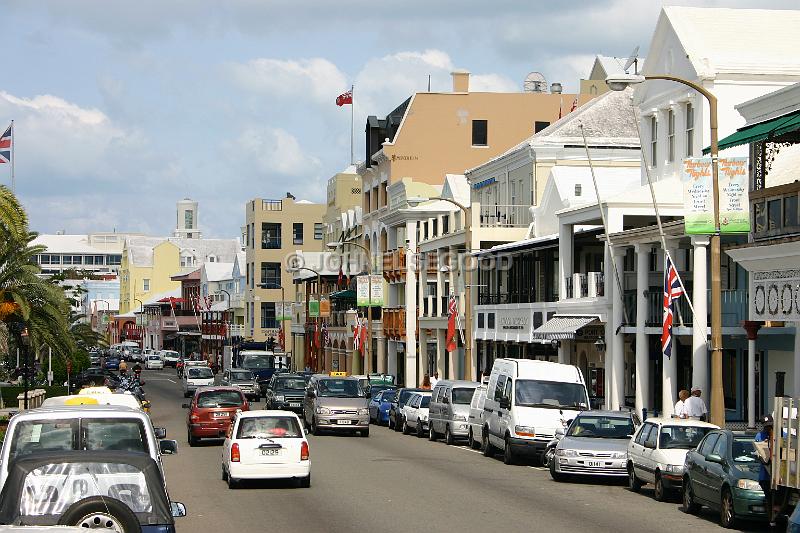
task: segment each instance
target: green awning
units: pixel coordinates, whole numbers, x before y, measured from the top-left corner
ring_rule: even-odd
[[[343,290],[334,292],[329,295],[331,299],[349,299],[356,300],[356,295],[355,290]]]
[[[780,136],[787,133],[800,130],[800,110],[765,122],[741,128],[734,133],[719,141],[719,151],[744,144],[748,144]],[[703,150],[704,155],[710,153],[710,146]]]

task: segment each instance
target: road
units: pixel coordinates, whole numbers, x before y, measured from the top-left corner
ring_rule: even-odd
[[[373,426],[370,438],[338,436],[309,436],[313,474],[311,489],[296,489],[292,483],[276,482],[250,484],[233,491],[221,480],[220,441],[212,441],[193,448],[186,443],[184,400],[174,370],[144,372],[145,388],[153,405],[153,424],[167,427],[168,437],[179,440],[179,454],[164,458],[170,497],[187,505],[188,516],[177,520],[178,531],[197,533],[228,531],[240,533],[275,531],[283,533],[344,532],[379,530],[383,533],[412,531],[465,533],[490,531],[607,532],[649,531],[670,533],[720,531],[715,513],[705,510],[697,517],[681,513],[678,499],[671,503],[656,503],[647,487],[639,495],[628,491],[624,483],[603,481],[559,483],[552,481],[546,469],[530,466],[507,466],[497,459],[489,459],[463,445],[451,447]],[[764,530],[763,525],[755,525],[752,530]]]

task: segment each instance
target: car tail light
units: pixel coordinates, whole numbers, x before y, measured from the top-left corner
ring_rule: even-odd
[[[192,413],[190,416],[190,420],[194,423],[199,422],[200,418],[200,416],[196,413]]]
[[[309,460],[309,456],[310,456],[308,443],[304,440],[301,445],[301,460]]]
[[[239,445],[238,443],[234,443],[231,448],[231,462],[240,462],[240,452]]]

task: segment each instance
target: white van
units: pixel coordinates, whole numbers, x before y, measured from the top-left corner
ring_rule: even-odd
[[[564,429],[579,412],[589,408],[588,392],[581,372],[576,366],[536,360],[518,359],[496,359],[490,375],[484,407],[484,421],[481,448],[485,456],[492,456],[496,450],[503,450],[505,463],[513,464],[518,455],[534,455],[540,460],[548,444],[558,428]]]
[[[182,382],[184,397],[188,398],[194,395],[195,391],[199,388],[205,386],[210,386],[214,384],[214,375],[212,370],[207,366],[187,366],[183,375]]]

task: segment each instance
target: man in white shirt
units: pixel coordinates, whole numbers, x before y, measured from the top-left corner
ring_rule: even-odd
[[[439,380],[438,378],[439,376],[438,372],[435,372],[431,378],[430,379],[431,385],[431,389],[434,389]]]
[[[698,420],[707,420],[707,408],[704,402],[701,398],[701,389],[696,386],[691,389],[691,395],[684,403],[684,411],[688,418]]]

